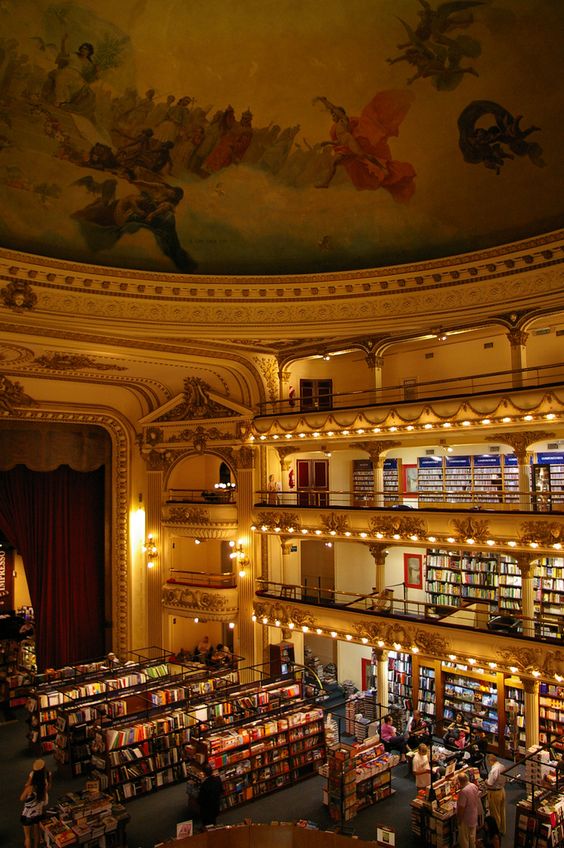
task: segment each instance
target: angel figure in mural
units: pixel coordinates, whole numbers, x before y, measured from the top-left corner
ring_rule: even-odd
[[[477,40],[467,35],[461,34],[451,37],[446,34],[455,29],[469,27],[475,20],[469,9],[484,4],[478,0],[455,0],[440,4],[435,11],[426,0],[419,0],[423,8],[419,13],[420,23],[414,28],[401,18],[399,19],[407,34],[408,41],[397,46],[403,53],[396,57],[387,59],[389,65],[404,61],[415,68],[415,73],[407,81],[408,85],[421,78],[430,78],[436,90],[453,90],[459,85],[465,74],[478,75],[477,71],[471,66],[462,66],[461,62],[466,58],[477,58],[481,53],[481,45]]]
[[[543,151],[539,143],[526,141],[531,133],[540,131],[539,127],[531,126],[523,130],[520,125],[522,115],[514,116],[498,103],[479,99],[468,104],[458,117],[459,145],[465,161],[472,164],[483,163],[486,168],[493,170],[499,175],[505,160],[527,155],[533,164],[544,168]],[[488,127],[476,125],[487,116],[493,116],[493,123]]]
[[[344,108],[333,104],[325,97],[316,97],[313,102],[320,102],[330,112],[333,122],[330,132],[331,140],[322,144],[332,146],[333,157],[329,172],[324,180],[317,184],[317,188],[328,188],[339,166],[343,166],[357,190],[385,188],[397,202],[408,202],[415,190],[414,180],[416,173],[411,164],[394,160],[387,139],[399,136],[399,127],[406,115],[414,98],[410,92],[390,90],[377,93],[364,108],[359,117],[349,117]]]
[[[69,52],[67,45],[68,34],[65,34],[62,39],[61,46],[56,59],[57,68],[49,73],[43,88],[43,98],[60,107],[87,117],[93,117],[96,103],[95,95],[90,86],[98,77],[98,69],[92,58],[94,53],[94,48],[91,43],[85,42],[81,44],[76,52]]]

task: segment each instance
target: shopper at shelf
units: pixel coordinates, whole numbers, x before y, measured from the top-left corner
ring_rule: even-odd
[[[215,825],[220,809],[220,800],[223,793],[223,785],[221,779],[209,764],[204,767],[205,777],[200,786],[198,798],[202,828],[204,830],[211,825]]]
[[[470,744],[468,748],[469,758],[467,763],[479,769],[481,777],[486,777],[487,773],[486,758],[488,750],[488,744],[485,731],[481,728],[477,728],[471,735]]]
[[[504,768],[495,754],[487,754],[488,775],[486,781],[487,794],[489,813],[495,818],[501,834],[505,834],[506,828],[506,801]]]
[[[469,781],[467,773],[463,772],[458,778],[460,787],[458,795],[456,808],[457,812],[459,844],[460,848],[475,848],[476,844],[476,834],[478,825],[483,818],[483,809],[480,795],[480,791],[477,786]]]
[[[48,792],[50,785],[50,774],[43,759],[35,759],[32,768],[20,797],[24,804],[20,820],[23,827],[25,848],[31,848],[33,838],[33,848],[39,848],[40,842],[40,823],[44,817],[44,811],[48,801]]]
[[[426,744],[422,743],[418,745],[413,757],[412,768],[412,772],[415,778],[415,783],[418,790],[429,786],[431,779],[431,767],[428,748]]]
[[[429,723],[424,719],[419,711],[415,710],[407,725],[406,735],[408,748],[414,750],[422,743],[428,744],[432,734]]]
[[[213,653],[213,647],[211,643],[208,635],[205,635],[197,644],[194,649],[193,656],[195,661],[199,662],[204,663],[206,662],[206,658],[211,648]]]
[[[404,737],[397,734],[396,728],[392,723],[392,716],[388,714],[383,719],[380,729],[380,736],[386,750],[389,751],[395,750],[399,752],[401,756],[400,762],[406,762],[406,741]]]

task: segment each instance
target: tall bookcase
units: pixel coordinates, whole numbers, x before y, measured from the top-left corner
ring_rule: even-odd
[[[353,501],[352,506],[357,507],[370,506],[374,505],[375,496],[373,462],[369,459],[356,459],[352,461],[352,483]]]
[[[417,462],[418,472],[418,480],[417,484],[418,494],[418,499],[420,503],[440,502],[444,500],[444,461],[442,457],[432,456],[419,457]]]
[[[461,712],[469,726],[484,729],[489,744],[497,750],[500,746],[499,728],[504,725],[505,717],[504,708],[500,717],[500,703],[503,709],[503,675],[491,675],[484,672],[479,673],[455,667],[443,667],[443,728],[454,719],[457,712]]]
[[[400,487],[400,482],[402,479],[402,460],[398,458],[388,458],[384,460],[383,469],[383,479],[384,501],[385,506],[399,503],[401,494]]]
[[[505,751],[515,759],[520,759],[526,754],[525,711],[523,686],[519,678],[505,678],[505,724],[504,737]]]
[[[554,736],[564,724],[564,686],[560,685],[541,682],[539,688],[539,741],[543,744],[548,744],[552,742]]]
[[[433,723],[435,722],[437,717],[436,704],[436,667],[425,665],[420,662],[418,668],[418,674],[417,678],[418,684],[418,689],[417,708],[424,718]]]
[[[459,606],[462,602],[482,601],[489,604],[499,612],[508,612],[519,609],[522,605],[521,576],[516,561],[506,555],[489,552],[467,551],[456,553],[443,549],[428,549],[426,555],[426,588],[428,601],[433,604],[443,606]]]
[[[411,655],[403,652],[390,651],[388,655],[388,702],[390,707],[396,707],[408,713],[413,712],[412,668],[412,662]]]

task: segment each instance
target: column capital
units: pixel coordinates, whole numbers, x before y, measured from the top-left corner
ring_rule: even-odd
[[[245,445],[237,449],[234,453],[234,458],[236,466],[238,470],[252,470],[254,466],[254,456],[255,456],[253,448]]]
[[[528,333],[520,329],[516,328],[513,328],[508,331],[506,335],[509,341],[512,346],[525,346],[529,335]]]
[[[374,441],[357,442],[350,445],[353,447],[362,450],[369,454],[370,458],[375,465],[380,461],[381,454],[388,450],[400,447],[402,443],[399,441],[387,441],[378,440]]]
[[[383,368],[384,364],[384,358],[375,353],[371,351],[366,354],[365,359],[366,363],[369,368]]]
[[[525,694],[538,696],[539,692],[539,681],[537,680],[527,678],[523,678],[522,681]]]
[[[293,537],[287,536],[280,536],[279,539],[281,547],[281,552],[283,556],[290,554],[291,550],[291,545],[294,540]]]
[[[279,378],[281,382],[285,384],[289,382],[291,378],[291,371],[282,369],[280,369],[279,372]]]
[[[528,578],[534,576],[534,565],[538,558],[538,556],[520,552],[513,555],[521,574],[522,579]]]
[[[495,439],[510,445],[516,454],[519,465],[527,465],[527,450],[529,446],[539,441],[544,441],[555,438],[555,433],[546,431],[538,430],[540,431],[524,431],[512,433],[499,433],[493,434],[488,437],[490,443]]]
[[[289,464],[287,457],[292,454],[301,452],[295,447],[276,447],[275,449],[278,454],[281,466],[282,471],[288,470]]]
[[[386,558],[388,554],[388,549],[389,545],[384,543],[377,543],[371,542],[366,544],[370,553],[374,559],[377,565],[384,565]]]

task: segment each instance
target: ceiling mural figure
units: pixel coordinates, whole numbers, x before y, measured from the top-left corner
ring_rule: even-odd
[[[276,5],[253,0],[240,4],[216,0],[166,0],[141,4],[136,0],[3,0],[0,45],[0,246],[95,265],[179,274],[264,276],[349,271],[455,255],[558,229],[564,224],[564,203],[559,187],[564,178],[564,155],[559,141],[562,94],[558,74],[564,18],[564,4],[543,0],[530,5],[518,0],[380,0],[324,0],[322,21],[317,0],[281,0]]]

